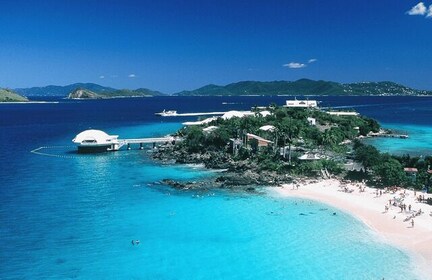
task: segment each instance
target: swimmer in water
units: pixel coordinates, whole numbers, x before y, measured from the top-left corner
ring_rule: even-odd
[[[134,240],[131,241],[131,242],[133,246],[135,245]]]
[[[334,217],[336,214],[336,212],[333,212]]]

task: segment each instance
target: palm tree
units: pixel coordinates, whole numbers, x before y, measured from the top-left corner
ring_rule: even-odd
[[[338,137],[337,136],[331,129],[328,129],[323,133],[322,140],[323,145],[326,145],[331,146],[337,144]]]
[[[281,146],[285,147],[287,142],[289,147],[289,152],[288,161],[291,166],[292,160],[291,151],[291,147],[294,141],[294,139],[298,138],[299,135],[301,130],[300,125],[296,120],[289,118],[284,118],[283,120],[278,123],[277,122],[276,129],[279,140],[283,140],[283,145]],[[280,143],[276,143],[278,147]]]

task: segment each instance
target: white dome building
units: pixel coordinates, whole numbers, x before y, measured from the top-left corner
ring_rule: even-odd
[[[99,152],[114,151],[120,148],[118,137],[118,135],[110,135],[100,130],[96,130],[90,129],[92,130],[86,130],[78,134],[72,141],[72,142],[76,144],[78,148],[78,152],[86,153]]]

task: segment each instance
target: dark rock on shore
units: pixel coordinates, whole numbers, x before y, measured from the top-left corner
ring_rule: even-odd
[[[243,174],[235,173],[228,173],[221,176],[216,179],[216,182],[219,182],[227,186],[237,186],[254,185],[259,184],[258,175],[251,172],[252,171],[248,171]]]
[[[153,158],[164,162],[173,161],[180,164],[204,164],[206,168],[213,169],[227,169],[231,167],[232,161],[229,155],[225,153],[221,152],[207,152],[203,154],[197,153],[190,153],[184,150],[178,149],[172,145],[165,145],[159,147],[153,154]]]
[[[223,152],[208,151],[202,154],[198,153],[190,153],[173,145],[163,145],[153,152],[153,158],[164,163],[197,164],[204,164],[206,168],[213,169],[224,169],[226,171],[216,178],[212,178],[197,182],[180,182],[169,179],[164,179],[161,183],[176,189],[182,190],[197,189],[207,189],[224,188],[244,190],[250,192],[256,191],[254,186],[273,186],[282,184],[292,182],[292,178],[283,174],[279,174],[275,172],[258,170],[260,169],[256,164],[249,161],[236,161],[232,160],[230,155]]]

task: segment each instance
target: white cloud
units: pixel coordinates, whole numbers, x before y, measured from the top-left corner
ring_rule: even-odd
[[[130,78],[135,78],[137,76],[135,74],[131,74],[127,76]]]
[[[418,4],[413,7],[408,11],[407,12],[408,15],[425,15],[427,9],[423,2],[419,2]],[[430,12],[429,10],[428,17]]]
[[[105,77],[106,76],[102,75],[98,77],[101,79],[104,79]]]
[[[311,59],[309,59],[308,62],[309,64],[312,63],[316,62],[318,60],[314,58]]]
[[[306,67],[307,65],[303,63],[291,62],[287,64],[282,65],[285,67],[287,67],[293,69],[297,69]]]
[[[426,17],[428,18],[432,17],[432,4],[431,4],[428,9],[428,11]]]

